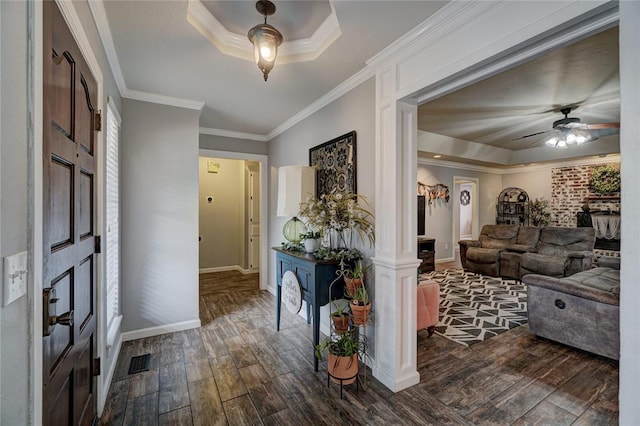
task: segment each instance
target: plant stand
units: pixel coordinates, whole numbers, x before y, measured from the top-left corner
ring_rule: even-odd
[[[359,364],[363,365],[363,375],[358,374],[361,368],[354,376],[341,378],[333,375],[328,371],[327,374],[327,387],[330,387],[331,382],[339,383],[340,387],[340,399],[343,399],[343,389],[345,382],[355,379],[356,387],[356,392],[359,392],[361,385],[364,392],[366,391],[367,367],[363,354],[359,354],[357,358]],[[346,333],[353,333],[357,329],[358,339],[366,340],[367,336],[366,332],[367,324],[359,326],[353,323],[352,314],[350,314],[349,329]],[[344,279],[347,272],[345,263],[342,259],[336,273],[337,277],[333,280],[329,286],[329,294],[333,295],[333,285]],[[341,299],[332,298],[329,302],[330,306],[330,312],[334,311],[337,307],[336,301]],[[338,334],[332,321],[330,321],[330,337]],[[344,298],[350,300],[351,298],[347,293],[345,285]],[[361,327],[364,331],[363,335],[360,331]]]

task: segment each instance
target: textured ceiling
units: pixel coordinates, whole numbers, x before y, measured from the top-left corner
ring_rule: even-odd
[[[419,111],[419,129],[459,139],[486,144],[515,151],[537,147],[544,144],[544,135],[514,141],[514,139],[533,133],[551,130],[554,121],[564,117],[558,110],[566,106],[574,107],[570,117],[578,117],[585,123],[620,122],[619,62],[618,57],[618,28],[615,27],[544,55],[514,68],[420,106]]]

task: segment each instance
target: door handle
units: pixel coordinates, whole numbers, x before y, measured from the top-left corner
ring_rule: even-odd
[[[73,321],[74,311],[72,310],[70,311],[62,314],[58,316],[50,316],[49,321],[50,325],[53,326],[57,324],[68,326],[73,326]]]
[[[56,311],[55,308],[56,303],[59,299],[55,297],[55,289],[51,288],[45,288],[43,291],[43,336],[49,336],[51,333],[55,325],[58,324],[71,327],[73,324],[74,311],[71,310],[58,316],[50,314]]]

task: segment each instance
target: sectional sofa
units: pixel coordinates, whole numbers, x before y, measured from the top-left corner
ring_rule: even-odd
[[[516,225],[485,225],[482,229],[478,240],[459,240],[461,262],[465,271],[491,276],[520,279],[525,275],[533,273],[553,277],[565,277],[591,268],[593,259],[593,249],[595,242],[595,232],[594,228],[528,227]]]

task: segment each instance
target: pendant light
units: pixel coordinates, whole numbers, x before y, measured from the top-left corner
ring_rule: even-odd
[[[283,35],[275,28],[267,23],[267,16],[274,14],[276,10],[275,4],[268,0],[260,0],[256,2],[256,8],[259,13],[264,16],[264,24],[259,24],[252,28],[248,33],[248,37],[254,48],[254,54],[256,63],[258,67],[263,73],[265,83],[268,78],[268,74],[274,66],[277,55],[278,46],[283,43]]]

